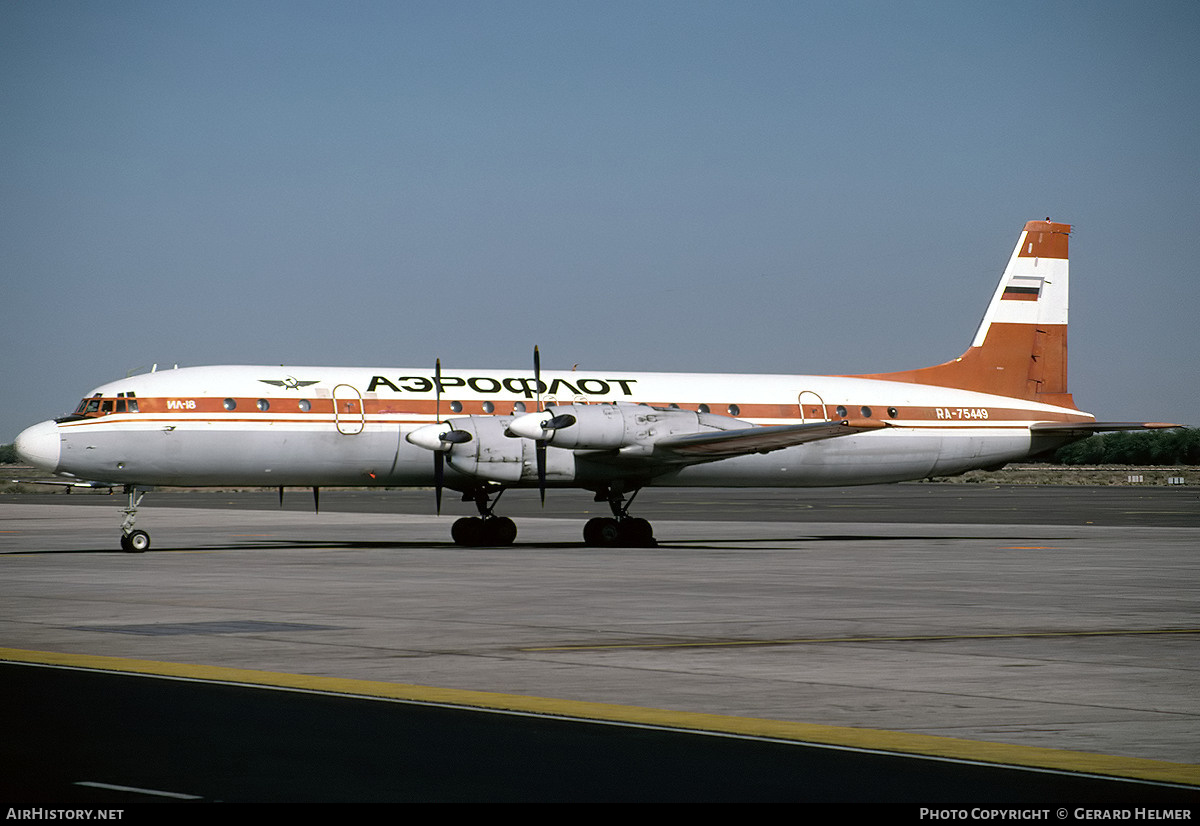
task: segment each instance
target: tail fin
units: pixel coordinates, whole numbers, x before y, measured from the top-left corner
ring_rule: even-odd
[[[932,367],[864,377],[966,389],[1074,408],[1074,402],[1067,390],[1068,245],[1070,225],[1043,221],[1027,222],[970,347],[959,359]]]

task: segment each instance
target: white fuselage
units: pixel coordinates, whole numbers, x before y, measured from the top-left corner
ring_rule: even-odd
[[[141,486],[289,485],[428,486],[434,481],[430,452],[407,442],[407,433],[435,422],[470,416],[477,422],[495,418],[498,434],[514,414],[536,411],[538,404],[629,403],[707,412],[737,419],[746,426],[860,419],[883,421],[879,429],[757,454],[657,470],[635,480],[637,485],[794,487],[883,483],[952,474],[1013,461],[1056,446],[1067,439],[1031,436],[1031,422],[1092,420],[1091,416],[1070,408],[977,392],[903,382],[847,377],[815,376],[544,371],[542,394],[528,370],[446,370],[439,399],[431,369],[237,366],[214,366],[170,370],[130,377],[95,388],[74,417],[35,426],[22,434],[20,449],[59,474],[80,479]],[[548,485],[593,487],[632,474],[597,459],[596,452],[552,447],[547,452]],[[518,438],[502,441],[506,485],[537,486],[533,441]],[[451,487],[466,487],[490,477],[461,475],[451,462],[444,481]]]

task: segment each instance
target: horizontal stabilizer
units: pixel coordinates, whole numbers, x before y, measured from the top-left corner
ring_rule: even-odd
[[[809,442],[850,435],[891,426],[882,421],[873,419],[855,419],[851,420],[827,421],[794,425],[762,426],[668,437],[654,443],[655,453],[666,452],[681,457],[701,459],[718,459],[755,453],[764,453]]]
[[[1148,430],[1179,427],[1182,425],[1154,422],[1041,422],[1030,425],[1030,430],[1036,434],[1068,435],[1081,437],[1103,432]]]

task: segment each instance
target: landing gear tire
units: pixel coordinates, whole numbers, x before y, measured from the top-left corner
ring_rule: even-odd
[[[517,528],[514,521],[507,517],[466,517],[456,520],[452,526],[451,535],[456,544],[469,547],[488,546],[503,546],[513,544],[517,535]]]
[[[619,528],[620,540],[621,544],[634,547],[644,547],[656,545],[653,535],[653,528],[647,519],[632,517],[619,522]]]
[[[651,524],[645,519],[633,517],[619,520],[612,517],[594,517],[585,524],[583,535],[585,544],[592,546],[652,547],[656,545]]]
[[[594,517],[587,521],[583,529],[583,538],[586,545],[593,546],[601,544],[599,536],[599,525],[604,519],[600,517]]]
[[[621,526],[617,519],[610,517],[597,517],[586,522],[584,530],[584,540],[586,544],[596,546],[613,546],[622,544],[622,535]]]
[[[483,536],[483,520],[479,517],[463,517],[453,523],[451,532],[452,538],[456,544],[466,546],[475,546],[480,544]]]
[[[517,535],[517,528],[513,520],[508,517],[497,517],[484,520],[484,539],[486,544],[501,546],[513,544]]]
[[[134,553],[141,553],[147,551],[150,546],[150,536],[144,531],[136,530],[122,536],[120,542],[123,551]]]

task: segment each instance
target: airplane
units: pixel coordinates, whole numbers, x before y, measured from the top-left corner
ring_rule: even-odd
[[[476,503],[479,515],[455,520],[450,534],[458,545],[511,545],[518,531],[512,519],[493,512],[499,495],[509,488],[549,489],[579,488],[608,503],[613,516],[590,518],[582,532],[587,545],[654,545],[652,524],[628,511],[642,487],[805,487],[891,483],[1000,467],[1102,431],[1173,427],[1167,423],[1101,422],[1077,408],[1067,388],[1068,246],[1071,226],[1046,219],[1026,222],[972,343],[962,356],[940,365],[898,372],[842,376],[542,371],[536,346],[532,371],[482,369],[374,368],[299,366],[203,366],[151,372],[100,385],[70,415],[34,425],[20,433],[14,447],[24,460],[66,480],[121,486],[128,498],[121,530],[121,548],[136,553],[150,548],[149,535],[133,526],[145,490],[161,486],[263,486],[310,486],[316,498],[322,486],[433,487],[439,515],[444,487]]]

